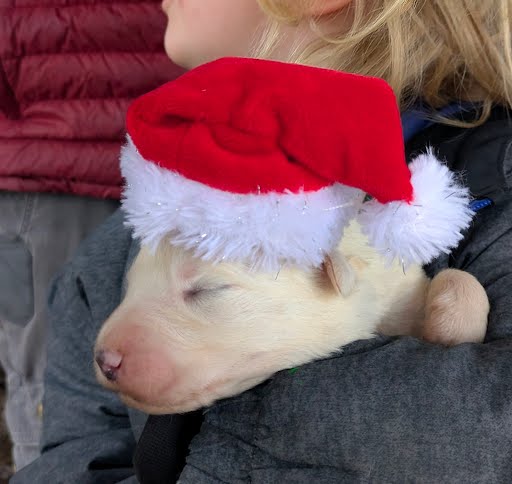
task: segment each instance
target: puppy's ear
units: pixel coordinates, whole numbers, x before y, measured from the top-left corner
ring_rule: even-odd
[[[325,257],[322,267],[323,276],[327,279],[334,290],[340,295],[344,297],[348,297],[352,293],[356,286],[357,282],[357,275],[356,268],[362,268],[365,264],[358,258],[354,258],[354,262],[357,262],[356,267],[339,251],[336,251]]]

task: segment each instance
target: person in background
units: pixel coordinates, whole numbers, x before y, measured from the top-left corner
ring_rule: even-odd
[[[512,477],[512,257],[512,122],[511,0],[203,0],[163,1],[169,20],[165,41],[171,60],[188,69],[225,56],[254,56],[307,64],[384,78],[393,88],[402,111],[406,157],[410,160],[429,146],[456,172],[463,172],[475,201],[475,220],[457,249],[425,268],[430,276],[447,267],[470,271],[486,289],[491,305],[486,342],[446,348],[408,337],[389,338],[381,337],[348,345],[341,354],[300,367],[297,372],[281,372],[262,385],[196,415],[146,416],[125,406],[115,394],[98,386],[92,364],[94,343],[99,329],[123,298],[125,274],[140,248],[117,211],[81,248],[53,286],[50,301],[52,327],[45,396],[46,407],[41,457],[13,477],[12,484],[53,483],[174,482],[198,484],[252,482],[315,483],[396,482],[505,483]],[[200,431],[188,446],[200,424]]]
[[[125,112],[132,99],[177,76],[181,72],[164,54],[162,39],[166,21],[158,3],[152,0],[121,3],[105,0],[92,2],[41,0],[35,2],[0,0],[0,361],[6,375],[7,389],[5,416],[13,444],[13,459],[17,469],[24,467],[39,456],[44,375],[47,343],[47,293],[51,279],[71,256],[83,238],[117,208],[122,180],[118,165],[119,150],[123,139]]]

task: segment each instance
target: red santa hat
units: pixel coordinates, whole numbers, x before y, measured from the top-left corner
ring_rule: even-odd
[[[163,239],[194,251],[197,256],[213,261],[241,261],[264,270],[277,270],[285,263],[307,268],[320,266],[326,254],[336,248],[348,223],[357,217],[371,244],[389,259],[398,258],[404,263],[425,263],[456,246],[471,219],[467,189],[458,185],[452,173],[429,152],[406,164],[400,116],[392,89],[382,80],[311,67],[252,59],[223,59],[199,67],[135,101],[129,109],[127,120],[128,142],[122,152],[121,167],[126,183],[123,204],[128,224],[144,244],[154,247]]]

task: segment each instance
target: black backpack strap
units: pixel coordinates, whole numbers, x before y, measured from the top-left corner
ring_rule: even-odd
[[[190,442],[199,429],[202,422],[202,414],[200,411],[182,415],[149,416],[136,448],[133,461],[137,479],[142,484],[171,484],[176,482],[185,464]]]

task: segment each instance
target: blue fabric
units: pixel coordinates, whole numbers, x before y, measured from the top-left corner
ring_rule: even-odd
[[[475,212],[478,212],[484,209],[493,205],[493,201],[491,199],[487,198],[482,198],[484,199],[475,200],[470,203],[470,209]]]
[[[430,110],[420,107],[413,109],[402,114],[402,121],[404,140],[406,143],[422,131],[437,123],[433,118],[432,114],[440,115],[449,118],[465,111],[468,111],[474,107],[474,105],[470,103],[453,103],[434,113]]]

